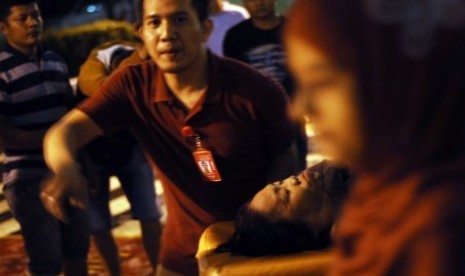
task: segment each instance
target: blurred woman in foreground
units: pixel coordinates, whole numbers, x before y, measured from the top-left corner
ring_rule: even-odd
[[[298,0],[290,11],[285,37],[290,67],[300,87],[297,109],[311,117],[318,135],[318,142],[323,151],[338,160],[348,160],[358,177],[343,209],[335,240],[337,257],[329,275],[465,275],[465,174],[465,3],[461,1],[413,1],[371,0],[350,1],[344,0]]]

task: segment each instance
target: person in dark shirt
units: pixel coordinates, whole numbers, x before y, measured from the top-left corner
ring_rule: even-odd
[[[64,205],[70,215],[68,223],[61,223],[47,212],[40,198],[40,190],[41,184],[50,172],[45,164],[42,145],[45,132],[68,111],[68,100],[73,96],[68,77],[68,69],[62,58],[56,54],[40,47],[43,23],[37,0],[2,0],[0,4],[0,29],[6,39],[5,47],[0,53],[0,144],[5,155],[3,175],[4,192],[5,198],[15,218],[19,222],[26,251],[29,258],[28,267],[30,275],[58,275],[62,270],[67,275],[85,275],[87,271],[86,259],[89,246],[89,236],[87,224],[87,215],[83,210]]]
[[[213,24],[208,18],[208,0],[144,0],[142,4],[143,21],[140,30],[141,37],[152,60],[125,68],[112,74],[101,88],[99,93],[71,112],[47,134],[44,152],[48,166],[55,172],[56,179],[44,187],[44,202],[51,213],[61,218],[66,214],[58,203],[68,199],[79,206],[84,207],[85,181],[75,160],[77,150],[105,131],[120,128],[129,129],[136,137],[162,183],[168,213],[162,239],[160,255],[160,276],[167,271],[183,275],[198,275],[198,267],[195,257],[200,236],[206,227],[216,221],[233,219],[239,208],[266,184],[286,177],[297,172],[295,149],[293,145],[294,124],[288,114],[289,102],[284,90],[252,68],[230,59],[221,58],[210,53],[205,44],[212,30]],[[207,162],[211,169],[207,173],[201,166],[202,161]]]
[[[283,86],[291,98],[293,98],[294,87],[291,74],[288,71],[286,63],[286,55],[282,43],[281,34],[286,18],[277,14],[275,4],[275,0],[244,0],[244,6],[250,14],[250,19],[244,21],[234,26],[227,32],[223,45],[224,56],[241,61],[250,65],[266,76]],[[305,169],[308,146],[304,125],[304,119],[300,118],[301,122],[301,126],[297,131],[295,138],[299,157],[299,166],[301,170]]]
[[[293,91],[291,77],[286,67],[285,54],[281,39],[281,34],[285,19],[283,16],[279,16],[276,12],[274,0],[244,0],[244,6],[250,14],[250,18],[234,26],[227,32],[223,45],[223,51],[225,56],[245,62],[255,68],[260,72],[281,84],[290,95]]]

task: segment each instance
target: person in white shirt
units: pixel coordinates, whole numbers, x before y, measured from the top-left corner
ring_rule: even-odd
[[[219,0],[211,0],[209,10],[210,8],[210,18],[214,24],[214,28],[212,33],[207,44],[210,50],[214,53],[218,55],[223,56],[223,41],[227,31],[232,27],[246,19],[250,17],[246,9],[238,5],[232,4],[227,1]]]

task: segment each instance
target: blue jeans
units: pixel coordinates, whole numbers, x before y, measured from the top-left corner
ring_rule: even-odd
[[[113,175],[117,177],[131,206],[131,212],[134,219],[142,221],[149,221],[158,220],[161,215],[156,202],[156,197],[154,185],[154,176],[151,167],[138,147],[136,147],[133,156],[126,164],[126,166],[111,166],[95,165],[94,169],[98,176],[99,180],[98,189],[91,194],[89,207],[90,219],[90,227],[92,233],[111,229],[111,214],[109,206],[110,197],[109,184],[109,178]]]
[[[41,180],[18,180],[4,187],[4,193],[8,204],[15,218],[19,222],[27,254],[29,258],[28,267],[31,274],[36,275],[58,275],[62,270],[62,266],[63,260],[86,260],[89,247],[89,237],[88,216],[85,211],[69,205],[65,207],[70,220],[70,224],[65,224],[60,222],[47,212],[39,196],[40,194]]]

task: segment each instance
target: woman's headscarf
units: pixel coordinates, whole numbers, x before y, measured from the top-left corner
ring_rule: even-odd
[[[357,167],[358,179],[342,213],[335,240],[337,257],[329,275],[465,275],[465,265],[463,261],[465,249],[465,130],[465,3],[461,0],[356,0],[298,0],[289,12],[285,35],[297,36],[330,56],[334,62],[353,73],[356,80],[356,95],[362,120],[363,151],[361,160]]]
[[[357,89],[363,123],[363,134],[365,145],[362,164],[362,169],[379,172],[383,169],[390,168],[390,174],[401,174],[407,171],[428,169],[447,164],[453,166],[465,158],[465,2],[453,0],[408,1],[390,0],[298,0],[288,13],[289,21],[286,28],[286,34],[298,35],[333,58],[336,63],[354,72],[357,79]]]

